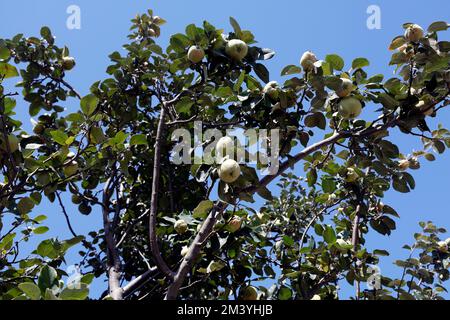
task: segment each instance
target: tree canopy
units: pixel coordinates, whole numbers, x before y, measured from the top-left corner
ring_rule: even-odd
[[[438,39],[440,31],[449,29],[447,22],[433,22],[426,30],[407,22],[388,46],[393,53],[389,64],[396,72],[392,78],[365,72],[370,61],[360,56],[347,63],[336,53],[317,58],[313,52],[304,53],[300,62],[281,69],[284,83],[273,82],[264,62],[276,56],[273,50],[260,47],[251,31],[242,29],[236,20],[230,17],[231,31],[226,32],[205,21],[202,26],[188,25],[183,33],[172,35],[167,49],[157,45],[164,19],[149,12],[134,17],[125,53],[112,52],[105,79],[93,83],[88,94],[82,94],[64,79],[68,72],[76,72],[76,64],[67,47],[58,46],[49,27],[43,27],[38,37],[17,36],[0,42],[0,299],[68,299],[241,299],[245,300],[340,299],[339,282],[346,281],[356,289],[353,299],[442,299],[448,287],[450,239],[442,238],[446,230],[427,221],[404,248],[409,251],[409,258],[395,261],[403,275],[400,279],[373,272],[382,257],[390,254],[386,249],[368,250],[365,237],[373,231],[388,236],[395,230],[399,217],[394,205],[381,202],[390,189],[406,194],[416,188],[412,170],[420,169],[420,161],[430,161],[450,147],[450,132],[442,126],[432,127],[429,120],[449,105],[450,73],[450,42]],[[191,164],[173,162],[174,131],[181,128],[193,132],[199,122],[202,129],[216,129],[224,135],[227,129],[278,130],[280,146],[272,155],[280,162],[275,174],[260,174],[270,163],[240,163],[227,179],[224,164],[199,161],[193,147],[188,155]],[[45,215],[35,216],[33,209],[45,200],[64,213],[73,237],[65,240],[53,238],[37,243],[33,252],[21,252],[22,242],[33,242],[33,235],[48,232]],[[77,220],[77,214],[98,216],[104,227],[81,236],[71,229]],[[82,275],[73,282],[65,281],[65,253],[78,249]],[[422,150],[400,150],[390,135],[394,130],[423,142]],[[108,285],[101,296],[89,296],[89,285],[95,277],[106,277]],[[32,132],[25,132],[18,117],[28,105],[29,116],[37,118]],[[65,110],[69,99],[79,99],[79,110]],[[15,82],[17,91],[5,92],[6,82]],[[73,205],[64,205],[61,196],[70,194]],[[277,145],[273,135],[264,140],[270,146]],[[362,283],[369,283],[372,289],[363,289]],[[217,140],[201,141],[215,146]]]

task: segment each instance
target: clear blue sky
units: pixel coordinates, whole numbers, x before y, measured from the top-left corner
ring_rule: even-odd
[[[200,0],[192,1],[159,0],[155,1],[57,0],[17,0],[0,2],[0,37],[5,38],[21,33],[28,35],[38,35],[41,26],[46,25],[51,28],[59,45],[67,45],[77,61],[77,68],[69,74],[68,80],[84,95],[94,81],[105,78],[105,69],[108,64],[108,54],[120,48],[126,41],[131,18],[151,8],[168,22],[163,28],[160,44],[167,44],[169,35],[178,32],[183,32],[185,26],[190,23],[199,24],[206,19],[217,27],[229,30],[228,16],[234,16],[244,29],[252,29],[261,47],[273,48],[277,53],[276,57],[267,64],[273,80],[281,80],[278,73],[286,64],[297,64],[302,51],[313,50],[320,58],[333,52],[341,55],[349,64],[354,57],[367,57],[370,61],[369,73],[383,73],[388,78],[394,70],[387,66],[391,54],[387,49],[391,39],[402,32],[401,24],[405,22],[415,22],[426,28],[432,21],[443,20],[450,21],[450,4],[449,0],[407,1],[367,1],[363,0],[329,1],[301,1],[283,0],[273,1],[229,0],[225,2]],[[418,221],[431,220],[438,225],[450,229],[448,206],[450,171],[450,151],[432,163],[423,163],[422,170],[413,173],[417,183],[417,189],[408,195],[389,192],[384,202],[394,206],[402,217],[398,222],[398,229],[391,237],[370,236],[369,248],[388,248],[394,257],[405,257],[406,253],[400,249],[404,243],[412,242],[412,234],[418,230]],[[57,206],[42,205],[35,214],[48,214],[51,232],[44,236],[70,237],[63,218]],[[68,205],[75,229],[81,233],[89,231],[99,225],[100,216],[93,214],[90,218],[81,217],[72,206]],[[81,30],[66,29],[67,7],[73,4],[81,8]],[[366,11],[369,5],[378,5],[381,10],[381,30],[370,30],[365,26],[368,15]],[[414,138],[397,136],[404,153],[420,146]],[[382,265],[382,272],[388,274],[398,269],[392,266],[392,258],[387,258]],[[438,121],[450,127],[450,110],[443,110]],[[27,107],[23,106],[21,119],[29,125]],[[77,103],[73,101],[66,106],[73,111],[77,108]],[[68,257],[75,263],[77,256],[74,252]],[[443,33],[448,41],[449,32]],[[98,283],[94,288],[96,292],[100,287]]]

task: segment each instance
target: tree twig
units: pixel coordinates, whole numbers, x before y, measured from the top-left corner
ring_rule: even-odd
[[[60,195],[59,192],[56,192],[56,195],[60,206],[65,217],[66,222],[69,229],[73,236],[75,237],[79,236],[77,234],[74,230],[72,226],[67,212]]]

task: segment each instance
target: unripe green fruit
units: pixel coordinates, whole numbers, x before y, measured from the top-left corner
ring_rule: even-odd
[[[82,198],[79,196],[75,194],[73,195],[72,196],[72,203],[77,204],[81,204],[82,202]]]
[[[300,60],[300,64],[305,72],[308,71],[310,71],[314,69],[314,63],[318,61],[318,60],[314,53],[310,51],[306,51],[302,56]]]
[[[278,84],[276,81],[272,81],[268,83],[264,86],[263,93],[271,98],[271,99],[276,100],[279,98],[279,89],[280,89]]]
[[[75,161],[71,161],[70,163],[63,168],[64,175],[67,177],[70,177],[75,175],[78,171],[79,167],[77,162]]]
[[[411,157],[413,158],[409,159],[409,168],[413,170],[417,170],[420,169],[420,162],[419,162],[417,157]]]
[[[354,86],[352,81],[349,79],[345,78],[341,78],[342,81],[341,88],[336,91],[336,93],[339,97],[343,98],[348,96],[354,90]]]
[[[45,128],[43,124],[39,123],[38,124],[37,123],[33,129],[33,132],[38,135],[43,133],[45,130]]]
[[[415,106],[415,107],[420,109],[425,108],[426,108],[426,102],[424,100],[420,100]],[[435,110],[434,111],[434,107],[432,107],[422,113],[427,116],[432,116]]]
[[[80,204],[78,208],[81,214],[85,215],[89,215],[92,211],[92,207],[88,205],[89,204],[83,202],[83,203]]]
[[[228,183],[232,183],[236,181],[239,177],[241,173],[241,170],[239,165],[235,160],[229,159],[225,161],[224,161],[221,166],[219,170],[219,178],[224,182]]]
[[[351,183],[352,183],[359,179],[359,176],[357,172],[352,168],[348,168],[347,170],[346,179],[345,177],[346,182]]]
[[[343,99],[342,99],[339,104],[338,111],[340,116],[345,119],[353,119],[357,117],[361,114],[362,110],[362,105],[360,101],[357,98],[353,97],[347,97]]]
[[[191,46],[188,51],[188,60],[195,64],[201,62],[205,56],[205,52],[204,51],[201,47],[197,46]]]
[[[438,249],[440,252],[447,253],[449,248],[447,242],[445,241],[441,241],[437,243],[438,247]]]
[[[225,48],[225,51],[228,56],[237,61],[241,61],[244,59],[248,52],[248,48],[247,44],[243,41],[238,39],[233,39],[229,41],[228,41]]]
[[[421,26],[420,26],[416,24],[412,24],[405,30],[405,34],[404,35],[406,39],[407,40],[411,42],[418,42],[424,35],[424,31]]]
[[[186,256],[187,252],[188,254],[189,248],[188,246],[184,246],[182,249],[180,254],[182,255],[180,256],[184,256],[182,257]]]
[[[242,225],[242,219],[239,217],[233,217],[226,226],[225,228],[228,232],[233,233],[237,232],[241,227]]]
[[[256,288],[252,286],[247,286],[249,287],[241,288],[240,293],[240,298],[245,301],[252,301],[257,300],[258,294]]]
[[[401,171],[407,171],[405,170],[409,169],[410,164],[409,160],[404,159],[404,160],[399,161],[398,166]]]
[[[63,69],[69,71],[73,69],[76,63],[75,64],[75,59],[72,57],[65,57],[62,59],[62,63]]]
[[[227,156],[231,158],[233,157],[234,153],[234,140],[230,137],[226,136],[221,138],[220,138],[216,145],[216,153],[217,159],[220,163],[223,158]]]
[[[186,222],[187,221],[181,220],[177,220],[174,225],[174,228],[177,233],[181,235],[182,234],[186,233],[187,229],[188,231],[188,226]]]

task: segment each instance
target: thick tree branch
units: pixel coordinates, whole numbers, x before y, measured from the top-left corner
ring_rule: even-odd
[[[223,212],[229,205],[220,201],[214,206],[214,207],[204,222],[200,230],[192,243],[177,272],[174,277],[173,283],[169,286],[168,291],[166,296],[166,300],[174,300],[177,296],[180,289],[184,281],[187,274],[192,267],[200,252],[203,245],[208,238],[213,229],[216,222]]]
[[[355,211],[355,215],[353,223],[352,236],[352,242],[353,250],[356,254],[358,246],[359,242],[359,229],[360,219],[361,205],[358,205]],[[359,300],[360,292],[360,283],[358,279],[355,279],[356,300]],[[355,271],[357,268],[357,263],[355,260]]]
[[[123,291],[120,284],[121,263],[116,244],[113,232],[111,229],[111,223],[109,215],[109,207],[110,201],[114,188],[113,182],[114,176],[113,174],[107,181],[103,189],[103,206],[102,206],[104,230],[105,236],[107,259],[107,267],[109,287],[109,296],[115,300],[123,300]]]
[[[152,188],[149,219],[149,227],[150,249],[155,263],[159,270],[170,279],[172,279],[175,273],[171,270],[162,257],[159,247],[156,231],[157,220],[158,198],[161,163],[161,151],[165,126],[165,119],[167,110],[165,102],[162,104],[159,122],[157,129],[154,153],[154,158],[152,182]]]

